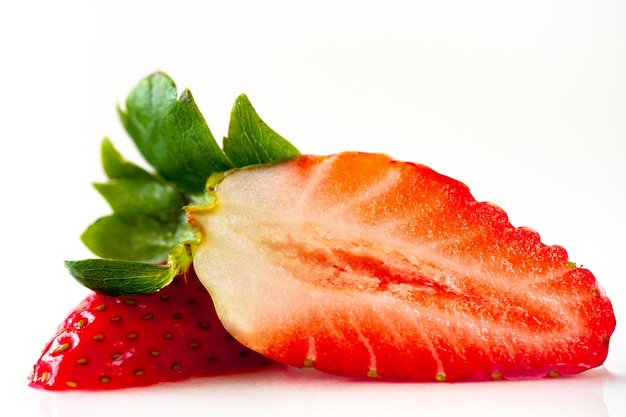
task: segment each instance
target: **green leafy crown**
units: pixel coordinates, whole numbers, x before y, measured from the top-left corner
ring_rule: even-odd
[[[135,164],[124,159],[107,138],[103,140],[101,150],[102,163],[108,181],[93,185],[111,206],[112,214],[100,218],[88,227],[81,237],[82,241],[98,258],[64,262],[71,275],[88,288],[110,295],[153,293],[171,282],[176,275],[186,271],[191,264],[200,235],[188,224],[184,206],[207,203],[206,182],[212,174],[253,165],[269,163],[297,156],[299,152],[294,146],[269,127],[259,116],[245,95],[240,95],[233,105],[227,136],[223,140],[223,150],[217,143],[188,89],[179,95],[175,84],[169,76],[157,71],[139,82],[126,98],[125,109],[118,109],[122,124],[146,161],[155,171],[150,172]]]

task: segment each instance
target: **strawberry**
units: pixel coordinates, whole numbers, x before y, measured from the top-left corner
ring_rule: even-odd
[[[415,163],[395,161],[385,155],[350,152],[327,156],[305,156],[262,121],[244,94],[236,99],[222,149],[217,143],[187,89],[179,96],[171,78],[157,72],[142,80],[130,93],[120,114],[121,122],[154,173],[123,159],[108,140],[102,142],[102,162],[108,181],[94,185],[111,206],[112,213],[93,222],[80,237],[97,258],[66,262],[69,273],[82,284],[97,292],[67,319],[35,367],[31,385],[57,389],[73,386],[89,389],[118,388],[257,366],[269,359],[297,367],[309,366],[328,373],[355,377],[449,381],[529,378],[576,374],[603,364],[616,323],[611,303],[591,272],[572,263],[563,247],[545,245],[534,230],[512,226],[503,210],[491,203],[477,202],[464,184]],[[194,271],[210,295],[199,285]]]
[[[89,295],[61,325],[57,333],[45,348],[30,377],[31,386],[52,390],[78,389],[85,390],[99,390],[152,385],[160,382],[184,380],[190,377],[220,374],[255,368],[267,364],[269,360],[239,344],[224,330],[215,314],[210,297],[199,282],[194,272],[191,268],[187,275],[175,278],[171,284],[158,293],[130,296],[107,296],[95,293]]]
[[[544,245],[535,230],[512,227],[504,211],[492,203],[476,202],[466,185],[421,165],[392,160],[384,155],[353,152],[327,156],[304,156],[263,167],[231,171],[210,181],[210,205],[188,208],[189,216],[204,236],[192,261],[199,277],[212,294],[218,314],[226,329],[244,345],[274,360],[297,367],[309,366],[334,374],[391,379],[442,380],[450,381],[528,378],[575,374],[601,365],[607,356],[609,340],[616,324],[612,306],[591,272],[571,263],[564,248]]]

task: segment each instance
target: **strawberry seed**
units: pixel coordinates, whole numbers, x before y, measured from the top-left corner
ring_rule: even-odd
[[[101,342],[105,339],[105,335],[102,333],[98,333],[94,335],[93,334],[92,340],[96,342]]]
[[[53,354],[59,354],[69,349],[70,345],[69,343],[64,343],[59,346],[53,351]]]

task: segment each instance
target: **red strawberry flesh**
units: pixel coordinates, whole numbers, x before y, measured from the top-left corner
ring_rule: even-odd
[[[209,209],[191,209],[189,215],[205,235],[193,262],[200,278],[212,294],[219,315],[226,328],[246,346],[280,362],[296,366],[312,366],[325,372],[354,376],[376,376],[387,379],[470,380],[526,378],[575,374],[602,364],[608,352],[608,342],[616,324],[611,304],[591,272],[573,265],[563,247],[544,245],[535,230],[512,227],[504,211],[491,203],[477,202],[465,185],[421,165],[394,161],[383,155],[351,152],[325,157],[304,156],[270,166],[235,171],[226,175],[215,188],[218,203]]]
[[[159,292],[147,295],[111,297],[94,293],[88,296],[61,325],[58,332],[44,350],[30,377],[31,386],[53,390],[75,389],[98,390],[145,386],[161,382],[182,380],[194,376],[203,376],[235,372],[254,368],[269,363],[267,359],[241,345],[226,332],[216,316],[211,299],[191,269],[186,277],[179,276],[168,286]]]

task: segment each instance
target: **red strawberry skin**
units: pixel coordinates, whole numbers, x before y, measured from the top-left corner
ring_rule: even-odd
[[[325,157],[305,156],[270,166],[231,172],[213,189],[218,202],[209,209],[189,211],[190,217],[206,236],[193,261],[200,278],[211,292],[224,327],[245,345],[280,362],[296,366],[308,366],[339,375],[380,377],[386,379],[443,380],[450,381],[531,378],[575,374],[602,365],[608,353],[609,339],[616,325],[612,305],[590,270],[574,267],[563,247],[544,245],[535,230],[512,227],[504,211],[490,203],[476,202],[466,185],[421,165],[395,161],[383,155],[352,152]]]
[[[159,292],[147,295],[110,297],[94,293],[88,296],[61,325],[57,333],[45,348],[30,377],[30,386],[54,390],[78,389],[85,390],[99,390],[146,386],[162,382],[183,380],[195,376],[203,376],[235,372],[262,366],[269,363],[268,359],[244,347],[229,335],[218,320],[210,297],[191,268],[185,277],[181,276],[175,278],[173,283]]]

